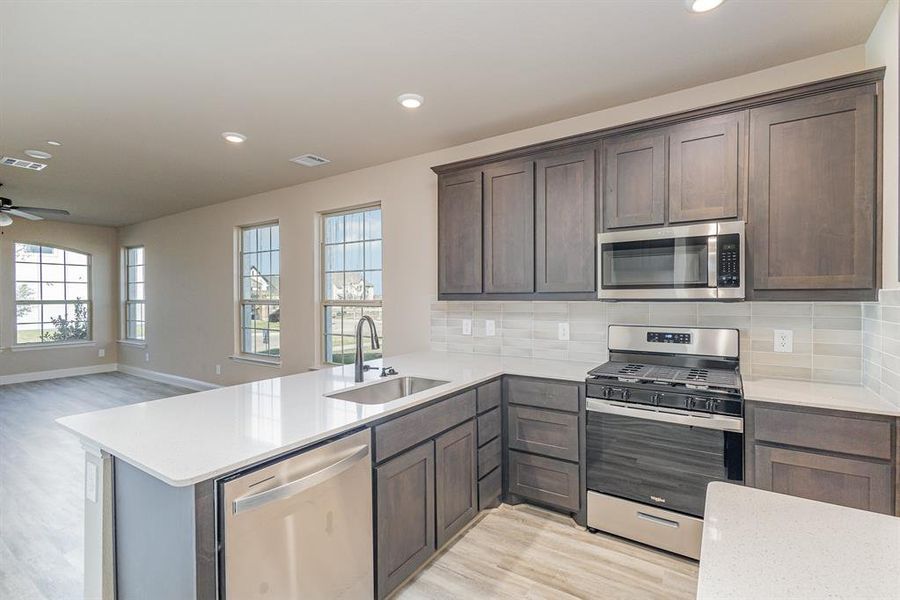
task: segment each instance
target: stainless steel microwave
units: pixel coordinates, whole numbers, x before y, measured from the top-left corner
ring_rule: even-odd
[[[598,294],[600,299],[618,300],[739,300],[745,298],[745,223],[741,221],[725,221],[714,223],[601,233],[598,237]]]

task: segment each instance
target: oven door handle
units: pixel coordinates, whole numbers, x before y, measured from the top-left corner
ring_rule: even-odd
[[[701,413],[702,416],[691,413],[662,411],[655,408],[638,405],[623,404],[601,399],[589,398],[585,401],[587,411],[649,420],[666,423],[684,425],[699,428],[738,432],[743,432],[743,418]]]

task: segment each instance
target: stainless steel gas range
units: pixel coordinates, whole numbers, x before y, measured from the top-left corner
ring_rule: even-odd
[[[743,403],[739,361],[739,330],[730,329],[625,326],[609,326],[608,344],[610,361],[590,371],[586,380],[587,508],[588,526],[693,558],[699,558],[706,488],[711,481],[743,482]]]

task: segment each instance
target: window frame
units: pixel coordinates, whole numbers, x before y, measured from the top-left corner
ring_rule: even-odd
[[[93,343],[93,324],[94,320],[92,278],[93,257],[91,253],[69,247],[41,242],[27,241],[13,241],[12,271],[13,291],[13,341],[12,348],[32,348],[85,345]],[[74,264],[70,266],[86,266],[87,276],[86,283],[87,291],[87,298],[81,301],[86,305],[87,323],[86,337],[61,341],[40,339],[34,342],[19,342],[19,325],[18,310],[20,305],[64,305],[74,303],[63,296],[64,300],[17,300],[18,293],[17,288],[20,283],[35,283],[40,286],[44,285],[43,270],[43,255],[38,263],[19,261],[16,253],[18,245],[25,246],[33,246],[41,248],[49,248],[63,252],[63,263],[47,263],[53,265],[62,266],[64,270],[63,282],[50,282],[51,283],[61,283],[65,287],[68,283],[65,269],[67,265],[65,258],[65,252],[75,253],[86,257],[85,264]],[[26,264],[39,264],[39,281],[18,279],[19,263]],[[41,338],[43,338],[43,309],[41,315]]]
[[[382,328],[383,322],[384,253],[384,213],[381,201],[368,204],[336,210],[324,211],[319,214],[319,259],[318,263],[319,279],[319,301],[318,319],[320,364],[324,366],[341,366],[348,363],[336,363],[329,360],[326,343],[326,331],[325,326],[328,307],[338,307],[381,308],[382,312]],[[331,300],[326,298],[326,277],[328,273],[326,269],[326,222],[328,217],[338,216],[359,213],[364,213],[377,208],[381,213],[381,237],[372,241],[381,241],[381,266],[380,270],[382,278],[382,299],[376,300]],[[380,350],[383,358],[384,347],[382,331],[379,331]],[[369,241],[364,235],[362,241]],[[364,337],[369,337],[366,329]],[[362,271],[366,271],[364,263]],[[340,244],[347,244],[346,240]],[[349,272],[343,269],[344,273]]]
[[[147,285],[146,247],[143,245],[123,246],[123,271],[123,286],[122,291],[123,295],[122,340],[126,342],[138,344],[145,344],[147,335],[147,318],[146,309]],[[143,300],[135,300],[130,297],[130,281],[128,273],[131,266],[139,266],[143,267],[143,277],[140,282],[144,287]],[[128,336],[129,330],[128,326],[129,322],[129,307],[139,305],[143,307],[143,321],[133,321],[143,323],[143,337],[140,338]],[[142,262],[138,265],[132,265],[129,261],[130,250],[142,249]]]
[[[281,251],[280,221],[277,219],[238,226],[236,230],[236,295],[236,321],[235,354],[232,358],[238,360],[275,365],[281,365],[282,358],[281,347],[281,326],[279,313],[279,342],[277,354],[267,354],[246,351],[244,347],[244,332],[243,317],[244,307],[250,305],[261,305],[274,306],[280,313],[281,303],[281,274],[282,270]],[[274,226],[278,228],[279,236],[278,248],[268,250],[263,252],[277,252],[279,256],[278,278],[279,282],[277,300],[244,298],[243,278],[244,244],[244,232],[249,230],[266,228]]]

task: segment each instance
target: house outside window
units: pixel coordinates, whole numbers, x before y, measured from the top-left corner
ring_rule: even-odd
[[[366,314],[374,320],[383,344],[382,271],[382,213],[380,205],[346,211],[322,214],[321,274],[323,334],[322,347],[323,362],[333,364],[346,364],[354,362],[356,350],[355,329],[360,318]],[[382,349],[373,349],[367,328],[363,341],[364,360],[382,357]]]
[[[15,242],[15,294],[16,344],[67,343],[87,341],[91,339],[90,254],[51,246]]]
[[[278,222],[240,228],[239,255],[240,270],[239,331],[239,354],[276,361],[280,359],[280,237]]]

